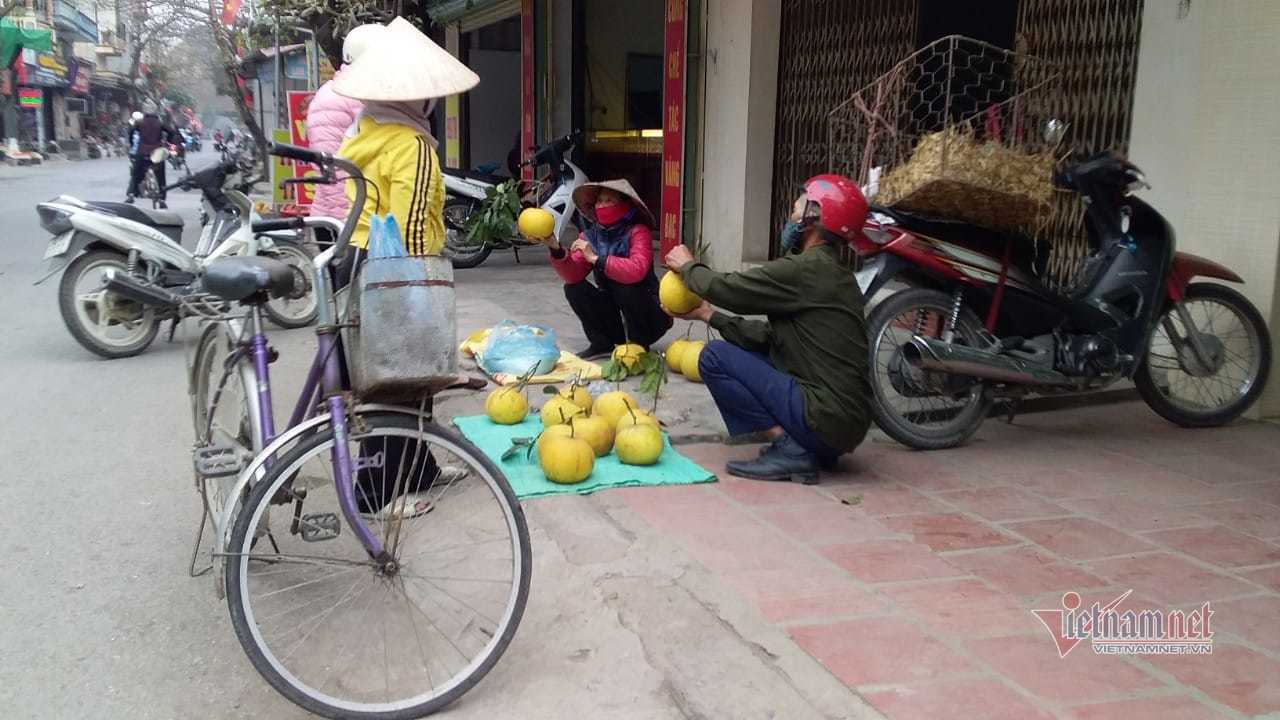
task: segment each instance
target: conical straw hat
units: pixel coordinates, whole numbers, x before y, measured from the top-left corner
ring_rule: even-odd
[[[334,81],[334,90],[341,95],[364,101],[410,101],[449,96],[467,91],[479,83],[480,77],[404,19],[398,16],[388,24],[387,31],[378,38],[377,42],[343,70]]]
[[[655,217],[627,179],[618,179],[607,181],[586,183],[577,188],[572,195],[572,199],[579,212],[592,222],[596,222],[594,207],[597,196],[602,189],[608,189],[616,192],[626,197],[636,209],[640,221],[652,228],[657,228]]]

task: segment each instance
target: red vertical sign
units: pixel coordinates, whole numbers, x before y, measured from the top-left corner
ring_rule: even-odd
[[[519,152],[522,160],[530,147],[535,144],[535,57],[534,0],[521,0],[521,128]],[[534,180],[534,167],[527,166],[521,169],[521,179],[527,181]]]
[[[686,0],[666,0],[664,53],[663,134],[661,210],[660,238],[663,258],[672,247],[681,243],[683,169],[685,117],[686,24],[687,9]]]

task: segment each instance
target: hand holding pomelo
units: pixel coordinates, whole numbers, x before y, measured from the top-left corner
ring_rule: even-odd
[[[690,312],[701,304],[702,299],[688,289],[679,273],[673,271],[665,274],[659,284],[659,298],[661,306],[671,313],[677,315],[682,315]]]
[[[536,240],[544,240],[552,236],[554,232],[555,221],[551,213],[541,208],[525,208],[520,214],[517,221],[518,229],[523,236]]]

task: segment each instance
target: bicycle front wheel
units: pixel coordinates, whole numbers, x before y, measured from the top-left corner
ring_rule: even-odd
[[[407,415],[370,414],[353,417],[348,448],[355,470],[355,491],[366,526],[380,539],[395,561],[391,568],[372,561],[339,507],[334,469],[335,440],[331,429],[307,438],[273,464],[238,515],[228,550],[226,578],[230,614],[237,636],[254,666],[277,691],[308,711],[330,718],[397,720],[422,717],[447,706],[479,682],[505,651],[523,614],[530,582],[530,545],[523,513],[501,471],[471,444],[455,434]],[[272,504],[289,506],[268,513]]]

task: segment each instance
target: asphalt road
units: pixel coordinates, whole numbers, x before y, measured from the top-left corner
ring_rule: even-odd
[[[169,344],[162,336],[141,356],[107,362],[82,349],[65,330],[56,305],[57,277],[37,287],[49,235],[40,228],[33,205],[63,192],[90,199],[122,200],[128,166],[120,158],[0,170],[0,308],[5,313],[0,338],[0,718],[53,718],[308,718],[272,690],[251,667],[233,634],[225,604],[216,598],[211,577],[189,578],[187,570],[200,509],[190,470],[191,425],[184,372],[194,334]],[[533,591],[516,639],[493,673],[444,715],[458,718],[844,718],[876,716],[865,704],[689,557],[608,493],[524,503],[534,545]],[[505,317],[555,322],[570,343],[580,340],[550,268],[539,258],[518,266],[510,254],[497,255],[459,283],[459,327],[481,327]],[[306,329],[271,334],[283,357],[271,367],[279,413],[304,376],[314,334]],[[188,219],[185,246],[194,245],[198,198],[176,193],[169,205]],[[209,152],[193,161],[197,168],[213,160]]]
[[[39,168],[0,168],[0,307],[7,309],[0,345],[0,544],[4,567],[0,591],[0,703],[6,717],[41,718],[106,717],[156,718],[237,716],[246,702],[274,717],[292,709],[270,694],[246,665],[210,580],[188,578],[186,570],[200,505],[189,472],[190,423],[184,374],[186,345],[159,340],[139,358],[103,361],[80,347],[65,329],[56,306],[57,276],[37,287],[49,234],[40,229],[34,203],[65,193],[88,199],[121,200],[127,177],[126,161],[115,159],[51,163]],[[176,193],[170,207],[188,218],[187,247],[196,233],[197,196]],[[192,164],[213,161],[208,152]]]

